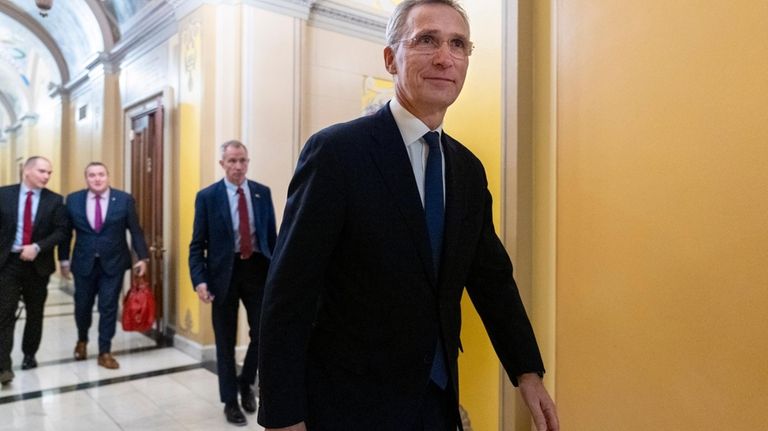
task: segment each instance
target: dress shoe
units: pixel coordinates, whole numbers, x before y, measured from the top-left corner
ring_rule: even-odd
[[[39,365],[38,364],[34,356],[35,355],[25,355],[22,362],[21,367],[22,370],[32,369],[37,367]]]
[[[9,384],[13,379],[16,375],[10,370],[4,370],[0,371],[0,384],[5,385]]]
[[[108,369],[119,369],[119,363],[115,359],[108,351],[104,353],[100,353],[98,357],[98,365]]]
[[[238,426],[243,426],[247,425],[247,420],[236,401],[234,402],[230,402],[225,404],[224,411],[225,417],[228,422]]]
[[[87,357],[87,342],[83,341],[78,341],[75,348],[74,352],[74,356],[75,360],[85,360]]]
[[[241,401],[242,409],[249,413],[256,413],[256,407],[255,394],[253,390],[250,385],[241,385],[240,387]]]

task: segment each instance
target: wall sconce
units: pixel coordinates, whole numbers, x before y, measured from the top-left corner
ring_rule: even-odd
[[[48,12],[51,8],[53,3],[53,0],[35,0],[36,6],[38,7],[40,15],[43,17],[47,17],[48,13]]]

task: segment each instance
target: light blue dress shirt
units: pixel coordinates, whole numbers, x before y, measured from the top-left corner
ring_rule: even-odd
[[[22,249],[24,214],[25,205],[27,196],[27,192],[31,190],[33,192],[32,199],[32,219],[34,223],[40,201],[41,189],[30,189],[22,182],[20,185],[20,191],[18,203],[18,212],[16,232],[15,238],[12,247],[12,252],[20,252]]]
[[[240,235],[239,228],[240,222],[238,210],[238,204],[239,198],[237,192],[238,185],[230,183],[225,177],[224,182],[226,187],[230,208],[230,214],[232,221],[233,230],[235,240],[234,247],[234,253],[240,252]],[[249,190],[247,180],[244,180],[242,186],[248,209],[248,214],[251,237],[251,242],[253,246],[254,253],[259,252],[259,248],[256,239],[255,225],[252,198],[251,194]]]

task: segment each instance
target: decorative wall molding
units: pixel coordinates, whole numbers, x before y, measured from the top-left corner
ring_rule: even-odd
[[[363,10],[335,0],[317,0],[312,3],[309,20],[309,24],[321,28],[346,34],[379,43],[385,43],[384,36],[388,19],[388,16],[373,10]]]
[[[138,57],[161,44],[165,42],[178,31],[178,18],[174,4],[180,1],[176,1],[153,3],[141,10],[138,15],[132,18],[132,24],[110,52],[110,60],[117,64],[122,63],[126,57]]]

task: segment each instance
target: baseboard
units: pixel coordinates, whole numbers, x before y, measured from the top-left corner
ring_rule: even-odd
[[[201,362],[206,362],[215,361],[216,357],[216,352],[215,345],[202,345],[195,341],[189,339],[178,334],[175,334],[173,338],[173,344],[175,348],[179,350]]]

